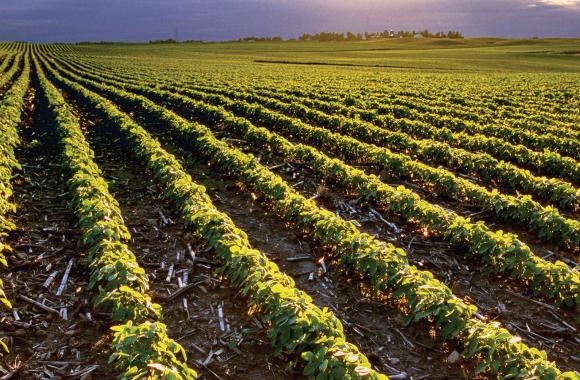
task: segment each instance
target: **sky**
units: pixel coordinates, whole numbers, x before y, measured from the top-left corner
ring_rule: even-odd
[[[457,30],[468,36],[527,37],[580,37],[580,0],[322,0],[0,0],[0,40],[21,40],[39,42],[118,41],[136,42],[176,37],[180,40],[225,40],[248,36],[279,36],[292,39],[303,33],[315,33],[323,31],[360,32],[390,29],[443,31]]]

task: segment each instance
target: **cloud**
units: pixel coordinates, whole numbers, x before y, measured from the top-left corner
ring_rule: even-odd
[[[224,40],[253,35],[279,35],[285,38],[323,31],[379,31],[387,28],[400,29],[427,29],[435,31],[459,30],[469,36],[498,36],[513,37],[546,36],[580,36],[580,0],[432,0],[320,0],[101,0],[97,1],[61,0],[0,0],[0,40],[30,40],[44,42],[56,41],[71,42],[82,40],[109,40],[140,41],[173,37],[174,30],[178,27],[180,39]]]
[[[580,0],[541,0],[540,2],[544,4],[549,5],[564,7],[580,7]]]

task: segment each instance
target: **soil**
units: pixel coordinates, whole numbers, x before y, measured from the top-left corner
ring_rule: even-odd
[[[101,379],[113,378],[113,370],[106,363],[110,347],[109,316],[91,311],[91,295],[85,291],[87,273],[78,231],[74,226],[75,217],[67,207],[68,197],[63,171],[54,158],[58,155],[46,116],[40,111],[46,107],[31,96],[23,129],[25,143],[18,153],[25,170],[15,181],[15,196],[20,206],[15,220],[20,229],[13,234],[10,242],[16,248],[7,271],[2,272],[9,298],[14,301],[20,322],[10,312],[2,311],[2,324],[13,344],[11,354],[3,358],[4,367],[25,379],[57,376],[71,378],[70,372],[94,369],[90,376]],[[265,327],[257,315],[248,314],[247,302],[216,273],[219,264],[211,252],[205,252],[172,206],[162,200],[149,172],[142,163],[130,157],[114,126],[105,125],[80,102],[71,97],[103,173],[133,235],[130,247],[150,277],[151,295],[163,308],[163,322],[167,324],[170,335],[185,347],[190,365],[206,379],[287,379],[302,378],[300,369],[291,369],[286,363],[294,357],[273,357]],[[347,339],[361,348],[378,370],[389,375],[406,373],[412,379],[451,379],[474,378],[470,362],[447,363],[448,356],[461,347],[455,342],[441,342],[428,323],[403,324],[404,314],[398,307],[364,296],[364,284],[357,283],[332,262],[325,262],[327,272],[323,268],[324,252],[284,223],[238,182],[213,170],[197,156],[185,150],[157,125],[146,125],[166,149],[177,156],[195,181],[205,186],[215,205],[248,234],[251,242],[296,281],[296,286],[309,294],[317,306],[330,308],[343,323]],[[348,220],[356,220],[364,231],[405,248],[412,264],[432,272],[461,298],[478,306],[484,319],[501,321],[513,334],[522,336],[524,342],[547,351],[550,358],[563,370],[578,368],[580,341],[574,314],[527,297],[527,291],[505,279],[481,270],[479,262],[465,257],[461,248],[425,234],[398,217],[323,182],[306,167],[288,164],[282,157],[265,154],[244,141],[228,140],[232,145],[255,154],[306,197],[316,197],[319,205]],[[19,294],[27,295],[56,309],[67,304],[68,321],[34,309],[16,298]],[[53,294],[70,259],[73,265],[66,289],[60,298]],[[448,208],[465,213],[475,210],[443,199]],[[48,290],[42,286],[47,277],[58,269],[58,274]],[[221,327],[217,315],[217,308],[223,309],[225,324]],[[186,290],[180,290],[178,278],[187,283]],[[403,183],[395,178],[384,178],[390,183]],[[191,260],[190,247],[196,254],[196,260]]]
[[[320,206],[334,212],[344,219],[358,221],[362,230],[382,240],[391,242],[407,251],[410,263],[421,269],[431,272],[467,303],[476,305],[486,321],[500,321],[512,334],[520,336],[526,344],[545,350],[548,354],[549,359],[555,361],[561,369],[577,369],[580,362],[580,358],[577,354],[580,349],[580,339],[577,333],[580,325],[575,322],[577,316],[573,310],[557,308],[546,302],[538,301],[538,297],[528,297],[530,291],[507,278],[482,270],[481,265],[476,259],[466,257],[463,248],[457,245],[447,243],[437,236],[425,236],[423,230],[415,228],[400,217],[378,207],[372,202],[364,201],[328,183],[321,184],[320,179],[311,170],[304,166],[286,164],[286,170],[280,169],[275,172],[307,198],[316,197]],[[253,153],[259,156],[263,164],[269,167],[275,167],[285,162],[281,157],[270,155],[260,155],[261,152],[240,141],[228,140],[239,148]]]
[[[112,371],[107,361],[110,336],[108,317],[91,312],[92,295],[86,292],[87,279],[85,253],[79,242],[80,234],[75,225],[76,218],[68,205],[69,198],[63,168],[58,160],[59,152],[44,101],[36,96],[36,86],[27,93],[26,109],[21,126],[23,142],[15,153],[24,170],[14,176],[14,200],[18,206],[17,214],[13,217],[18,229],[11,234],[8,240],[14,251],[8,255],[9,266],[2,271],[6,292],[14,307],[12,311],[2,308],[0,313],[2,329],[8,340],[10,353],[1,357],[3,372],[8,378],[34,379],[47,378],[106,378]],[[40,302],[57,312],[47,312],[23,300],[21,296]],[[57,294],[68,265],[72,265],[69,276],[60,296]],[[47,279],[52,276],[53,280],[48,284]]]
[[[451,365],[445,361],[454,348],[437,341],[431,334],[427,324],[403,325],[404,315],[397,309],[378,301],[364,298],[355,285],[329,262],[328,272],[323,275],[318,260],[323,255],[300,236],[296,236],[288,226],[254,200],[232,178],[222,177],[208,169],[207,163],[173,145],[168,137],[155,133],[166,149],[177,156],[197,183],[204,185],[216,206],[231,217],[238,226],[248,233],[252,245],[263,252],[286,273],[294,278],[297,287],[307,292],[319,307],[329,307],[344,324],[347,339],[361,348],[379,371],[388,374],[406,373],[413,378],[425,378],[454,379],[469,378],[470,370],[462,363]],[[202,292],[194,288],[188,300],[190,319],[183,309],[182,298],[178,298],[169,303],[161,298],[156,299],[164,308],[164,322],[168,324],[171,336],[184,345],[194,366],[211,378],[212,374],[199,367],[199,362],[205,361],[212,350],[223,360],[211,361],[210,370],[222,378],[302,378],[298,373],[285,369],[285,358],[273,360],[267,337],[261,330],[261,323],[256,316],[249,315],[244,301],[209,269],[196,266],[195,273],[205,280]],[[127,152],[121,148],[122,142],[112,127],[101,133],[97,122],[94,127],[88,127],[91,144],[97,153],[96,161],[105,172],[105,177],[112,181],[112,192],[118,201],[135,240],[134,250],[149,274],[155,294],[169,294],[168,289],[176,290],[177,284],[167,284],[168,264],[174,263],[174,270],[187,269],[187,259],[178,266],[175,259],[177,250],[187,255],[187,242],[196,248],[192,237],[180,226],[182,222],[173,209],[152,196],[154,185],[143,177],[151,178],[140,162],[126,159]],[[221,303],[234,340],[249,333],[249,338],[244,338],[242,345],[233,348],[222,335],[212,310]],[[97,118],[83,107],[85,125]],[[214,264],[212,254],[196,250],[197,254]],[[159,211],[174,223],[164,226]],[[251,352],[250,358],[242,355]],[[160,266],[165,261],[165,270]]]
[[[96,155],[96,160],[109,184],[111,193],[119,202],[126,224],[133,236],[129,248],[136,254],[139,264],[146,269],[150,282],[153,299],[163,307],[163,322],[167,325],[170,336],[185,347],[188,357],[188,363],[202,375],[202,379],[246,379],[251,378],[272,379],[289,379],[300,378],[290,371],[285,371],[285,361],[272,357],[268,338],[257,319],[248,313],[244,300],[214,272],[218,265],[211,253],[198,249],[199,243],[173,208],[159,197],[159,190],[152,181],[152,176],[141,163],[128,157],[122,141],[100,122],[96,117],[82,114],[82,124],[86,126],[87,136]],[[188,285],[188,290],[173,298],[179,288],[179,280]],[[223,309],[225,326],[222,331],[218,318],[218,307]],[[196,262],[191,259],[190,248],[196,253]]]
[[[454,293],[468,303],[477,305],[486,321],[499,321],[515,335],[521,336],[524,342],[530,345],[547,351],[550,359],[555,361],[561,369],[576,369],[580,361],[577,353],[580,348],[580,339],[577,334],[579,326],[573,310],[554,308],[548,301],[542,302],[528,296],[529,291],[510,280],[481,269],[479,263],[474,259],[465,258],[463,247],[447,243],[436,236],[425,236],[423,231],[414,227],[398,216],[389,213],[373,204],[359,199],[329,184],[323,182],[310,170],[305,166],[291,165],[281,157],[271,154],[265,155],[263,150],[252,146],[249,142],[230,137],[220,130],[219,135],[224,137],[228,143],[237,148],[255,154],[267,167],[278,168],[276,172],[288,183],[308,198],[316,196],[321,206],[336,213],[345,219],[359,221],[362,230],[383,240],[392,242],[399,246],[406,248],[411,263],[431,272],[452,289]],[[472,208],[451,200],[429,194],[415,187],[428,200],[464,215],[475,212]],[[567,258],[556,247],[544,245],[532,245],[532,249],[540,247],[549,252],[560,253],[560,257]],[[409,184],[396,178],[386,178],[382,175],[385,182],[395,185]],[[523,234],[525,241],[531,238],[528,234]]]
[[[573,312],[555,308],[549,305],[527,297],[526,290],[520,288],[509,280],[481,270],[478,263],[464,257],[461,248],[446,243],[435,237],[425,237],[422,232],[415,229],[396,216],[387,214],[382,210],[378,210],[388,222],[394,222],[396,227],[403,233],[393,231],[391,225],[381,222],[372,206],[339,191],[328,184],[329,189],[322,191],[326,196],[321,197],[320,202],[324,207],[336,212],[343,208],[342,213],[347,219],[352,219],[357,213],[364,231],[376,235],[383,240],[392,241],[408,249],[412,263],[432,272],[468,303],[476,304],[487,321],[499,320],[514,334],[522,337],[524,342],[547,351],[550,359],[555,361],[563,369],[573,369],[577,367],[578,361],[577,354],[580,343],[576,333],[578,328]],[[290,171],[282,171],[283,178],[308,197],[318,195],[322,183],[306,167],[296,168],[290,166]],[[248,142],[233,139],[228,142],[239,148],[246,149],[260,156],[262,150],[252,149]],[[272,167],[287,163],[280,157],[261,157],[266,165]],[[461,213],[474,212],[456,203],[447,206]],[[351,204],[361,203],[360,212]],[[354,215],[347,215],[354,210]]]

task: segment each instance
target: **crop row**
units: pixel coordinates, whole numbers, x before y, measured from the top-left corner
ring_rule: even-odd
[[[249,94],[249,91],[216,90],[211,91],[236,99],[244,100],[264,105],[271,109],[283,112],[288,115],[301,117],[307,121],[326,127],[331,126],[343,134],[387,146],[414,155],[425,161],[457,168],[467,172],[475,171],[485,180],[491,180],[496,183],[500,183],[507,187],[516,189],[556,204],[561,208],[573,210],[578,209],[580,201],[580,191],[570,184],[553,179],[533,176],[529,171],[520,169],[504,162],[500,162],[489,156],[483,156],[448,147],[442,143],[435,143],[425,140],[416,140],[400,133],[390,133],[371,125],[369,130],[369,126],[352,119],[333,117],[307,108],[297,103],[289,104],[269,98]],[[183,91],[183,86],[160,85],[162,88]],[[113,78],[109,74],[106,78]]]
[[[21,54],[17,54],[12,58],[11,63],[9,69],[0,76],[0,89],[9,83],[14,77],[17,74],[19,70],[20,63],[22,59],[22,55]]]
[[[18,78],[0,101],[0,142],[0,264],[7,267],[7,261],[4,253],[11,251],[10,246],[4,241],[11,231],[16,228],[15,224],[9,219],[9,214],[16,212],[16,205],[11,200],[13,190],[11,183],[13,172],[21,168],[15,156],[15,148],[20,142],[18,127],[21,121],[21,117],[24,107],[24,98],[29,86],[30,78],[30,66],[28,58],[25,56],[22,72]],[[3,283],[0,278],[0,302],[9,308],[13,307],[7,298],[3,288]],[[3,340],[0,340],[0,346],[7,351],[8,347]]]
[[[489,137],[462,131],[458,132],[452,130],[443,125],[436,127],[427,123],[414,120],[409,120],[401,114],[389,115],[382,115],[375,110],[367,110],[351,106],[347,107],[340,103],[316,100],[316,95],[310,95],[306,98],[282,95],[270,90],[263,90],[255,94],[292,103],[297,103],[331,114],[336,114],[351,118],[359,117],[365,121],[391,131],[403,132],[415,138],[432,140],[446,143],[451,146],[473,152],[481,152],[486,153],[497,159],[505,160],[525,168],[532,170],[537,173],[571,181],[575,183],[580,183],[580,164],[574,159],[562,156],[558,153],[550,151],[540,152],[534,151],[522,145],[515,145],[496,137]],[[250,92],[245,88],[236,92],[246,95]]]
[[[130,108],[153,124],[162,125],[171,129],[179,141],[195,150],[200,157],[207,159],[216,167],[245,183],[278,213],[280,217],[292,223],[296,229],[310,237],[313,241],[331,251],[340,264],[356,276],[366,279],[372,290],[378,293],[392,292],[393,298],[406,301],[409,321],[427,319],[433,321],[446,338],[456,337],[464,343],[464,357],[474,357],[480,362],[479,371],[487,371],[505,376],[556,378],[564,375],[547,360],[544,352],[528,347],[496,323],[485,323],[471,317],[477,308],[465,304],[454,296],[448,288],[433,277],[431,273],[419,270],[409,265],[403,251],[359,231],[353,223],[344,221],[330,212],[319,209],[314,201],[304,198],[279,177],[257,162],[252,156],[228,147],[226,143],[219,141],[206,126],[187,121],[144,97],[104,84],[82,78],[58,68],[62,74],[107,95],[125,108]],[[252,124],[230,116],[227,120],[243,123],[249,128]],[[71,87],[80,86],[65,79],[61,79]]]
[[[4,80],[5,75],[6,77],[6,73],[5,71],[11,62],[13,62],[15,55],[11,54],[7,54],[3,56],[3,60],[0,64],[0,80]]]
[[[387,86],[371,89],[366,88],[354,93],[350,91],[322,86],[321,91],[315,93],[317,98],[328,100],[332,102],[348,103],[367,109],[375,109],[382,106],[392,107],[403,113],[416,112],[420,114],[431,114],[448,115],[468,121],[483,123],[495,123],[500,122],[502,127],[510,127],[516,129],[530,129],[535,132],[543,132],[547,129],[551,134],[563,137],[572,137],[577,135],[578,131],[570,127],[574,121],[573,113],[546,111],[546,108],[555,108],[559,111],[567,111],[557,104],[562,101],[569,103],[569,98],[559,99],[555,98],[553,92],[548,92],[549,97],[548,102],[535,100],[541,91],[535,90],[534,99],[511,92],[507,94],[496,92],[506,90],[498,86],[494,86],[486,88],[478,88],[478,91],[458,93],[455,89],[431,89],[434,82],[433,78],[428,78],[429,90],[411,90],[407,87],[392,82]],[[303,96],[310,96],[310,88],[300,84],[296,87],[288,89],[278,89],[283,92]],[[476,99],[471,97],[482,92],[492,95],[487,99]]]
[[[335,133],[323,128],[308,125],[299,121],[271,111],[261,106],[247,103],[243,101],[233,101],[219,95],[210,95],[176,86],[161,86],[162,89],[184,94],[192,98],[223,107],[236,114],[286,134],[307,143],[312,144],[345,158],[355,158],[358,162],[376,165],[400,177],[408,179],[460,201],[468,201],[502,219],[517,223],[524,228],[536,233],[545,240],[553,240],[566,245],[571,245],[573,249],[580,244],[580,223],[574,220],[564,218],[553,208],[544,208],[528,196],[520,198],[502,194],[497,191],[489,191],[483,187],[461,178],[444,169],[437,169],[416,161],[405,155],[393,153],[387,149],[364,143],[352,138]],[[151,91],[142,92],[143,87],[138,85],[129,85],[126,79],[123,84],[143,94],[151,94]],[[91,74],[87,74],[95,78],[102,78]],[[193,109],[185,106],[184,110]]]
[[[320,111],[311,109],[299,103],[287,103],[251,94],[247,91],[236,91],[224,89],[209,89],[209,91],[225,95],[230,97],[264,105],[269,108],[333,130],[348,135],[410,154],[426,162],[440,164],[460,170],[470,174],[476,174],[485,181],[498,184],[511,189],[518,190],[557,205],[563,209],[574,209],[578,207],[580,197],[579,192],[575,187],[568,183],[557,180],[534,176],[527,170],[521,169],[511,164],[497,160],[488,154],[477,154],[451,147],[445,143],[439,143],[428,140],[417,140],[403,133],[391,132],[378,127],[370,123],[336,115],[328,115]],[[575,163],[567,166],[576,180],[580,182],[580,167]],[[208,90],[206,85],[203,90]]]
[[[273,85],[261,87],[271,91],[288,93],[289,92],[306,94],[305,98],[331,98],[333,102],[352,104],[365,109],[366,112],[381,113],[386,113],[413,119],[421,119],[436,126],[443,126],[456,124],[456,128],[468,128],[463,125],[465,120],[467,126],[471,127],[488,108],[473,104],[462,113],[458,109],[465,100],[462,96],[450,94],[441,94],[447,98],[438,97],[439,101],[431,100],[427,101],[424,93],[419,94],[413,93],[411,98],[406,98],[407,91],[388,92],[387,96],[378,96],[367,90],[362,90],[365,98],[352,94],[348,89],[338,89],[334,87],[318,86],[316,92],[311,91],[312,85],[304,86],[298,85],[298,89],[288,90]],[[531,127],[533,133],[542,132],[545,136],[546,132],[553,132],[555,139],[568,138],[577,139],[575,131],[564,127],[558,124],[554,125],[555,121],[549,120],[542,123],[536,121],[537,116],[523,120],[519,117],[515,126],[504,122],[500,125],[477,125],[478,128],[491,129],[495,131],[499,129],[510,129],[515,136],[522,130],[526,134]],[[514,112],[504,110],[501,115],[509,115]],[[485,120],[486,123],[495,123],[497,119]],[[244,81],[244,78],[235,82],[238,84]],[[502,140],[502,144],[512,145]],[[486,133],[489,137],[494,134]]]
[[[231,285],[241,289],[243,295],[249,296],[251,308],[256,308],[270,325],[269,335],[276,354],[300,354],[305,364],[304,374],[317,379],[355,379],[359,378],[382,379],[387,377],[372,370],[367,358],[353,345],[346,341],[341,323],[329,310],[316,307],[309,296],[296,288],[292,279],[278,270],[278,266],[261,253],[251,247],[246,234],[235,226],[229,217],[215,208],[203,187],[195,184],[176,159],[161,148],[159,143],[129,117],[121,112],[110,102],[78,85],[63,78],[57,73],[51,70],[52,75],[64,86],[87,102],[102,116],[118,128],[136,156],[145,162],[162,188],[164,197],[178,207],[188,226],[193,227],[197,236],[203,240],[207,248],[213,250],[224,264],[220,270],[229,280]]]
[[[291,154],[283,150],[279,141],[275,145],[283,156],[298,157],[323,176],[357,192],[365,198],[371,198],[384,207],[409,219],[416,221],[423,227],[440,233],[452,241],[459,242],[467,246],[472,254],[479,257],[499,273],[507,273],[514,277],[529,283],[535,291],[570,306],[578,305],[580,300],[578,290],[580,286],[580,279],[577,273],[561,262],[553,264],[534,255],[530,248],[517,239],[516,235],[499,232],[493,232],[482,223],[472,223],[466,219],[422,200],[419,196],[401,186],[396,189],[383,183],[374,176],[370,176],[345,164],[338,160],[332,160],[325,155],[320,168],[312,167],[311,163],[315,161],[316,149],[300,145],[304,150],[308,150],[312,156],[308,158],[301,154]],[[234,116],[217,107],[213,107],[201,102],[195,102],[177,94],[143,85],[132,85],[125,82],[116,85],[150,96],[154,99],[193,113],[211,125],[232,125],[234,129],[238,123],[234,122],[226,123]],[[252,125],[242,119],[237,119],[242,124]],[[263,142],[264,138],[257,138],[256,143]]]
[[[95,307],[112,311],[112,320],[122,324],[114,327],[113,352],[110,359],[120,371],[120,379],[147,378],[184,379],[195,379],[198,375],[183,362],[186,358],[184,349],[166,335],[166,326],[159,322],[151,321],[160,318],[161,307],[153,302],[146,293],[149,287],[147,276],[126,244],[130,238],[130,234],[124,223],[118,203],[108,190],[108,186],[93,158],[93,153],[81,130],[78,119],[60,93],[47,79],[36,57],[35,66],[38,78],[56,127],[62,150],[62,159],[69,172],[68,185],[72,194],[72,205],[78,217],[78,224],[81,229],[83,244],[88,247],[88,261],[91,272],[88,288],[97,290],[98,294],[95,300]]]
[[[467,107],[462,107],[466,99],[449,96],[447,99],[429,100],[416,94],[408,96],[390,93],[386,94],[367,94],[363,97],[354,98],[351,102],[368,111],[374,111],[379,114],[390,114],[411,119],[421,120],[439,127],[443,127],[449,124],[465,124],[472,126],[476,123],[476,128],[482,129],[478,133],[492,137],[498,128],[505,128],[510,129],[512,134],[516,134],[520,131],[530,131],[534,133],[546,133],[562,138],[578,138],[578,132],[568,128],[563,124],[551,118],[539,117],[537,113],[531,116],[523,113],[518,109],[510,111],[502,108],[501,118],[489,115],[489,107],[472,104]],[[337,95],[331,95],[327,92],[321,93],[333,102],[343,103],[349,99]],[[292,91],[309,97],[317,94],[310,91],[299,91]],[[489,129],[492,133],[486,133]]]

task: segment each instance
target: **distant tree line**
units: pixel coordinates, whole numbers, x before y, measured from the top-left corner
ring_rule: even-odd
[[[296,39],[291,39],[288,41],[360,41],[377,39],[396,38],[407,38],[419,35],[426,38],[437,38],[460,39],[465,38],[459,31],[437,32],[431,32],[427,29],[419,31],[412,30],[410,31],[401,30],[397,31],[389,30],[385,30],[382,32],[367,32],[361,33],[345,32],[322,32],[314,34],[305,33],[301,35]],[[251,36],[227,41],[225,42],[272,42],[285,41],[282,37],[277,36],[271,37],[260,37]]]
[[[433,33],[426,29],[421,31],[417,31],[413,30],[409,31],[402,30],[398,31],[389,30],[385,30],[381,32],[367,32],[361,33],[345,32],[322,32],[314,34],[305,33],[301,35],[296,39],[289,39],[289,41],[360,41],[377,39],[398,38],[407,38],[419,35],[426,38],[437,38],[460,39],[465,37],[458,31],[439,32]],[[276,42],[285,41],[282,37],[278,36],[266,37],[249,36],[222,42]],[[192,40],[178,41],[172,38],[166,39],[150,40],[148,44],[164,44],[187,43],[201,43],[205,41],[201,40]],[[123,44],[123,42],[112,42],[106,41],[92,42],[84,41],[77,44]]]
[[[174,39],[171,38],[167,39],[151,40],[150,39],[149,44],[165,44],[176,43],[178,42]]]
[[[441,38],[460,39],[465,37],[458,31],[439,32],[433,33],[426,29],[421,31],[411,31],[399,30],[401,31],[385,30],[382,32],[372,32],[356,33],[348,32],[344,33],[340,32],[324,32],[313,34],[304,33],[297,39],[301,41],[356,41],[391,38],[398,38],[413,37],[417,35],[427,38]]]
[[[282,37],[277,36],[269,37],[257,37],[251,36],[249,37],[243,37],[236,40],[231,41],[234,42],[276,42],[283,41]]]
[[[78,45],[127,45],[132,44],[128,42],[114,41],[81,41],[76,43]]]
[[[282,37],[277,36],[271,37],[260,37],[251,36],[247,37],[243,37],[238,39],[233,40],[223,41],[224,42],[276,42],[283,41]],[[148,44],[162,44],[185,43],[201,43],[205,41],[201,40],[189,40],[179,41],[179,42],[174,39],[169,38],[171,39],[150,40]]]

